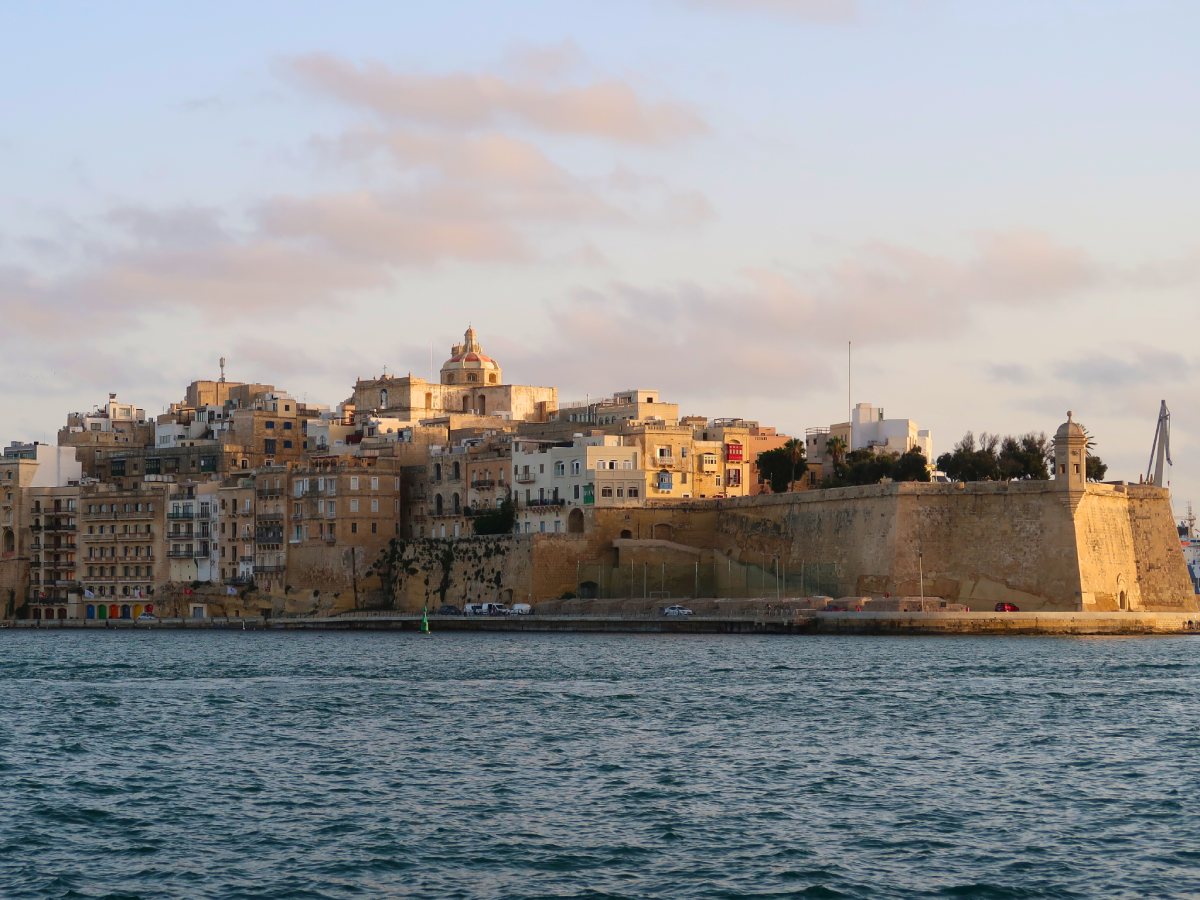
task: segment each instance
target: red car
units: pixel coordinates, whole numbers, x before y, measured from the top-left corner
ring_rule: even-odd
[[[1000,602],[995,605],[994,609],[998,612],[1020,612],[1019,607],[1014,604],[1005,602]]]

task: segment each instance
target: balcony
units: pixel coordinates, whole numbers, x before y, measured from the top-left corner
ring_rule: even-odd
[[[496,487],[496,481],[491,479],[472,480],[469,486],[473,489],[478,490],[490,489]]]
[[[252,556],[239,556],[238,559],[239,563],[244,564],[252,564],[255,558]]]
[[[167,550],[167,557],[174,559],[192,559],[207,558],[210,554],[209,549],[205,547],[196,547],[192,548],[172,548]]]
[[[536,482],[537,478],[537,473],[527,472],[519,473],[515,476],[515,481],[520,484],[530,484]]]
[[[197,516],[193,511],[187,510],[172,510],[167,513],[168,520],[194,520]]]
[[[282,529],[273,530],[264,530],[256,531],[255,536],[255,542],[262,544],[278,544],[283,542],[283,534]]]
[[[155,511],[151,509],[145,509],[143,510],[128,510],[114,511],[110,513],[98,513],[93,515],[92,518],[102,519],[111,517],[124,519],[127,518],[155,518]]]
[[[566,503],[565,499],[558,499],[546,498],[542,499],[534,498],[527,501],[522,501],[520,504],[528,508],[550,507],[565,507]]]
[[[675,458],[670,455],[663,456],[661,455],[654,458],[652,462],[653,465],[659,467],[671,467],[675,465]]]
[[[285,571],[286,566],[282,564],[267,564],[263,565],[255,564],[254,569],[255,573],[281,573]]]
[[[284,518],[284,513],[276,511],[277,512],[260,513],[257,517],[258,521],[263,522],[281,522]]]
[[[269,487],[267,488],[260,488],[256,490],[257,497],[265,499],[281,497],[283,493],[282,488],[276,487]]]

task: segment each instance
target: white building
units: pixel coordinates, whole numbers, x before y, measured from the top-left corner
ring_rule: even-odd
[[[645,478],[638,466],[638,448],[624,445],[620,436],[610,435],[576,436],[569,443],[518,438],[513,440],[512,451],[514,498],[517,508],[516,530],[520,533],[579,533],[583,531],[584,509],[591,506],[641,505]]]

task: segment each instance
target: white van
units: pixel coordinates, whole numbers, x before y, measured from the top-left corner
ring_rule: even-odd
[[[490,602],[473,603],[464,605],[464,615],[481,615],[500,616],[507,615],[509,611],[505,604]]]
[[[527,603],[514,603],[509,609],[509,615],[528,615],[532,614],[532,606]]]

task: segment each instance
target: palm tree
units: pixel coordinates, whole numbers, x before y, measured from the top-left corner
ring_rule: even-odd
[[[828,439],[826,443],[826,451],[831,458],[835,466],[841,462],[847,451],[847,444],[845,439],[840,436],[835,436]]]
[[[786,453],[791,464],[791,479],[789,485],[789,490],[794,490],[798,471],[802,472],[801,464],[805,463],[805,445],[803,441],[797,438],[791,438],[783,445],[783,449]]]

